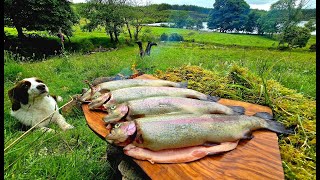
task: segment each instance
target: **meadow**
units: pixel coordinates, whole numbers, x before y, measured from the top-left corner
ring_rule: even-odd
[[[294,50],[281,51],[276,49],[277,41],[269,38],[255,35],[211,33],[199,32],[190,30],[158,27],[144,27],[140,37],[145,40],[150,39],[157,39],[163,33],[178,33],[184,36],[185,42],[161,42],[157,41],[158,45],[152,48],[151,55],[141,59],[138,55],[138,46],[133,43],[126,46],[125,41],[129,37],[125,33],[120,38],[120,44],[116,50],[108,52],[98,52],[91,54],[84,54],[83,52],[67,51],[65,55],[51,57],[29,62],[23,61],[20,56],[5,51],[4,86],[5,99],[4,106],[4,121],[5,147],[23,133],[23,129],[19,123],[10,116],[10,101],[6,93],[17,81],[27,77],[35,76],[44,80],[50,88],[50,93],[63,96],[64,102],[59,102],[60,106],[67,102],[72,95],[81,93],[81,89],[87,86],[83,80],[92,80],[98,77],[115,75],[124,69],[128,69],[134,64],[146,73],[154,74],[159,70],[165,71],[169,68],[187,65],[194,65],[217,72],[221,76],[226,76],[234,65],[246,68],[257,77],[276,80],[286,87],[294,90],[311,100],[315,100],[316,64],[315,52],[308,52],[309,45],[315,43],[316,36],[312,36],[306,48]],[[26,137],[17,145],[5,152],[5,179],[104,179],[111,176],[113,171],[105,158],[106,143],[94,134],[86,125],[84,116],[81,111],[76,111],[66,116],[67,121],[77,127],[67,132],[61,132],[57,126],[51,124],[51,127],[58,130],[58,134],[44,134],[35,130]],[[101,46],[106,47],[112,47],[103,30],[92,32],[81,32],[79,27],[75,27],[75,33],[70,42],[80,44],[85,40],[92,48]],[[4,28],[10,34],[15,35],[14,29]]]

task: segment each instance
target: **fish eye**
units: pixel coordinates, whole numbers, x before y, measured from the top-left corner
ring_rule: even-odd
[[[109,107],[111,111],[112,110],[115,110],[116,109],[116,105],[113,105]]]
[[[116,123],[114,127],[116,128],[119,128],[121,124],[122,123],[117,123],[117,125]]]

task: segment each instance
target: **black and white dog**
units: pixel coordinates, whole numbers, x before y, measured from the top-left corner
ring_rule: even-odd
[[[11,115],[17,119],[23,124],[27,126],[33,126],[35,125],[51,114],[56,110],[58,110],[58,108],[56,100],[62,99],[59,96],[58,98],[49,95],[49,89],[40,79],[33,77],[31,78],[27,78],[20,81],[13,88],[8,91],[8,95],[10,99],[12,104]],[[57,111],[51,116],[43,122],[36,127],[49,132],[54,130],[47,127],[50,122],[57,123],[62,130],[66,130],[74,128],[73,126],[67,123],[62,115]]]

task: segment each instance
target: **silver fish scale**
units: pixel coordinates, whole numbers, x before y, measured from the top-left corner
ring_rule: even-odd
[[[249,131],[260,128],[264,128],[265,127],[261,124],[264,120],[260,118],[245,116],[214,115],[201,115],[203,116],[189,114],[191,115],[169,115],[156,117],[142,118],[136,119],[137,127],[142,134],[143,142],[142,144],[136,144],[138,146],[157,151],[156,150],[186,147],[190,146],[201,145],[207,142],[217,143],[222,142],[228,142],[241,139]]]

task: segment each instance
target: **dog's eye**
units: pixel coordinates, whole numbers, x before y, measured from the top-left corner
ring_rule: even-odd
[[[24,84],[23,87],[24,89],[28,89],[29,88],[27,84]]]

